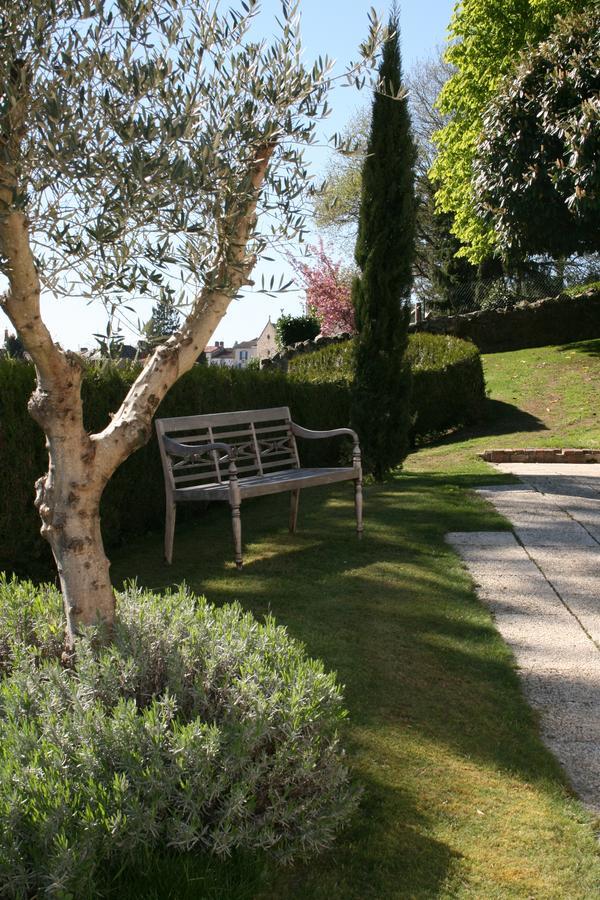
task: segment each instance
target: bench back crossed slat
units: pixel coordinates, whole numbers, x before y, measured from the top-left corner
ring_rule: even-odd
[[[162,419],[156,420],[159,445],[165,478],[172,489],[218,483],[228,480],[228,457],[216,450],[199,459],[174,459],[167,454],[161,438],[165,436],[184,444],[206,444],[216,442],[224,442],[235,446],[237,451],[236,462],[238,473],[243,477],[299,468],[300,464],[296,441],[291,428],[291,417],[289,407],[241,411]]]

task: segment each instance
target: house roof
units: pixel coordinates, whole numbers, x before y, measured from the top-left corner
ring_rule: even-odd
[[[248,349],[256,347],[258,338],[254,338],[254,339],[247,341],[236,342],[234,349]]]
[[[234,352],[232,348],[228,348],[218,347],[215,352],[211,354],[211,358],[234,358]]]

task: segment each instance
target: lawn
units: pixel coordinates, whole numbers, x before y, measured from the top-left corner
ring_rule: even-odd
[[[477,598],[465,569],[444,541],[446,531],[503,529],[508,525],[467,488],[501,478],[475,456],[479,446],[515,444],[578,443],[578,433],[590,443],[595,435],[592,394],[597,397],[600,342],[559,350],[535,350],[486,358],[486,371],[499,421],[487,423],[485,433],[414,453],[404,473],[366,491],[367,530],[361,544],[354,537],[350,488],[307,492],[302,496],[299,534],[288,535],[286,498],[276,497],[248,503],[242,508],[247,562],[241,575],[233,567],[227,510],[215,507],[180,527],[176,536],[174,565],[169,569],[161,563],[161,535],[145,537],[114,556],[113,571],[116,582],[136,575],[141,583],[156,588],[183,581],[218,604],[236,599],[260,618],[269,612],[344,682],[349,721],[344,737],[353,778],[365,788],[360,812],[330,851],[310,863],[281,870],[266,860],[243,857],[223,863],[192,856],[158,860],[136,873],[123,873],[114,894],[124,898],[222,898],[227,900],[393,898],[590,898],[600,895],[600,861],[594,821],[572,796],[558,766],[539,740],[535,717],[522,698],[512,657]]]
[[[408,469],[433,472],[463,472],[473,474],[489,471],[489,467],[477,460],[477,454],[486,448],[521,447],[600,447],[600,339],[555,347],[544,347],[483,356],[485,376],[489,395],[486,412],[486,422],[480,427],[452,435],[432,446],[423,448],[408,460]]]

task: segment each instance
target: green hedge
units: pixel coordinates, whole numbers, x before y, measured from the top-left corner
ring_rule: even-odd
[[[27,413],[27,402],[34,386],[35,377],[32,365],[18,360],[0,359],[0,547],[0,568],[24,574],[48,575],[51,558],[47,543],[39,536],[39,519],[33,503],[35,482],[48,467],[43,433]],[[178,381],[160,406],[157,416],[168,416],[289,405],[295,419],[306,427],[320,429],[334,428],[346,423],[347,391],[343,386],[292,382],[282,373],[197,366]],[[164,499],[163,476],[155,437],[148,444],[131,456],[115,474],[105,489],[101,510],[104,538],[108,548],[121,544],[129,535],[139,535],[162,526],[164,519]],[[82,391],[86,428],[97,432],[108,423],[111,412],[117,409],[137,373],[135,368],[89,368],[85,375]],[[340,458],[340,440],[333,442],[303,442],[300,451],[305,464],[335,464]]]
[[[485,394],[485,384],[479,351],[472,343],[446,335],[414,334],[409,337],[407,355],[413,374],[412,409],[414,442],[478,420],[482,417]],[[321,350],[292,357],[289,363],[289,378],[297,382],[322,383],[349,386],[353,371],[352,365],[353,341],[330,344]]]
[[[350,403],[351,342],[331,346],[292,360],[289,376],[275,370],[259,371],[197,366],[180,379],[157,410],[160,417],[287,405],[296,421],[308,428],[327,429],[348,424]],[[24,574],[49,574],[50,551],[39,535],[39,519],[33,503],[35,482],[47,468],[43,434],[27,413],[27,402],[36,381],[31,364],[18,360],[0,358],[0,568]],[[474,346],[450,337],[419,335],[411,337],[409,351],[414,374],[413,411],[415,439],[478,419],[485,394],[480,358]],[[164,519],[163,476],[155,437],[148,444],[129,458],[110,480],[103,497],[101,512],[105,544],[110,549],[129,537],[162,527]],[[94,367],[86,371],[82,390],[86,428],[94,432],[102,429],[119,406],[137,372],[136,368]],[[350,451],[341,441],[301,441],[300,455],[306,465],[335,465]]]

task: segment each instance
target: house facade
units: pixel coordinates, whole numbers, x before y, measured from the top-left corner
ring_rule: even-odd
[[[209,365],[214,365],[235,368],[245,368],[251,359],[261,359],[270,358],[276,351],[275,328],[269,317],[269,320],[258,337],[248,341],[237,342],[230,348],[225,347],[223,342],[218,342],[205,348],[205,354]]]

